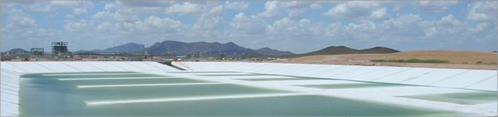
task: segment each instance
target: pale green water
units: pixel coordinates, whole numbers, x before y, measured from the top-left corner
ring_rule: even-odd
[[[268,75],[260,74],[204,74],[200,75],[196,75],[199,76],[266,76]]]
[[[227,84],[222,84],[179,86],[157,86],[135,87],[89,88],[76,88],[76,85],[103,85],[126,84],[156,83],[203,82],[206,82],[182,78],[166,79],[157,79],[125,80],[121,79],[103,80],[69,81],[60,81],[55,78],[80,78],[85,77],[100,78],[94,76],[78,76],[50,77],[39,74],[24,75],[21,80],[20,95],[20,115],[23,116],[412,116],[435,115],[451,115],[455,113],[392,105],[359,101],[339,98],[320,96],[298,96],[276,97],[233,99],[203,100],[195,101],[165,102],[142,103],[88,106],[84,102],[89,101],[135,100],[138,99],[161,98],[195,97],[208,96],[220,96],[254,94],[269,94],[290,93],[286,91],[274,90]],[[132,75],[124,75],[123,77],[145,77],[147,76],[156,77],[159,75],[141,74],[136,74]],[[116,76],[100,75],[101,78],[112,77]]]
[[[186,74],[191,73],[240,73],[242,72],[230,71],[186,71],[184,72],[168,72],[171,73],[188,73]]]
[[[110,85],[129,84],[155,84],[174,83],[196,83],[203,82],[205,81],[193,80],[181,78],[164,78],[162,79],[124,79],[114,80],[116,79],[108,80],[78,80],[64,81],[60,81],[62,82],[75,85]]]
[[[310,79],[295,78],[259,78],[255,77],[255,79],[241,79],[239,80],[252,81],[278,81],[293,80],[308,80]]]
[[[432,115],[440,115],[451,114],[451,113],[410,108],[398,106],[377,104],[322,96],[289,96],[287,97],[247,98],[243,99],[206,100],[202,101],[174,102],[152,103],[127,104],[100,106],[90,107],[83,115],[90,113],[90,115],[105,115],[128,116],[139,116],[147,115],[162,116],[166,115],[173,116],[387,116],[385,115],[394,116]]]
[[[352,83],[348,84],[334,84],[316,85],[303,85],[301,86],[310,87],[324,89],[340,89],[357,88],[364,88],[381,87],[399,86],[405,86],[403,85],[394,84],[378,83]]]
[[[495,102],[498,100],[498,96],[497,92],[481,91],[483,92],[478,92],[458,93],[441,94],[429,95],[423,95],[405,96],[401,96],[404,97],[416,99],[429,100],[434,101],[447,102],[461,104],[469,105],[486,103],[489,102]]]

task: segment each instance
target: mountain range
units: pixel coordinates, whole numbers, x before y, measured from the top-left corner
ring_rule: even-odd
[[[93,50],[93,52],[102,53],[142,53],[146,51],[148,54],[155,55],[169,54],[172,55],[183,55],[191,53],[210,53],[241,54],[249,54],[272,55],[289,55],[294,53],[287,51],[281,51],[269,48],[263,48],[255,50],[253,49],[243,47],[236,44],[232,42],[224,43],[215,42],[211,43],[205,42],[196,42],[188,43],[176,41],[164,41],[155,43],[151,46],[146,48],[144,45],[140,44],[133,43],[129,43],[113,47],[102,50]]]
[[[283,51],[272,49],[267,47],[259,49],[252,49],[240,46],[232,42],[224,43],[214,42],[210,43],[206,42],[193,42],[189,43],[176,41],[164,41],[162,42],[157,42],[152,45],[153,46],[147,47],[145,45],[134,43],[128,43],[121,45],[100,50],[82,51],[78,51],[75,53],[82,52],[88,52],[101,54],[108,53],[142,53],[146,52],[151,55],[162,55],[166,54],[173,55],[185,55],[191,53],[210,53],[214,54],[223,53],[228,55],[235,54],[243,54],[255,56],[263,56],[267,55],[271,56],[292,57],[296,57],[312,55],[349,54],[376,53],[391,53],[400,52],[397,50],[385,47],[376,47],[365,49],[355,49],[344,46],[331,46],[315,51],[307,53],[301,54],[295,54],[288,51]],[[18,48],[7,51],[10,53],[28,53],[28,51]]]

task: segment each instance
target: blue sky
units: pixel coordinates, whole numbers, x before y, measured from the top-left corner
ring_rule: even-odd
[[[1,1],[1,50],[6,51],[15,48],[43,47],[49,49],[51,41],[67,41],[70,45],[70,51],[82,50],[102,49],[132,42],[149,46],[157,42],[168,40],[188,42],[234,42],[242,46],[256,49],[266,47],[298,53],[302,53],[316,50],[329,46],[343,45],[360,49],[378,46],[384,46],[406,51],[429,50],[457,50],[480,51],[497,51],[497,1],[491,1],[209,1],[205,2],[195,1],[184,2],[178,1],[43,1],[9,2]]]

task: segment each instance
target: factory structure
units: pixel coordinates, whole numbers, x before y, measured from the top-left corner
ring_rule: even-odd
[[[52,58],[61,58],[63,59],[72,58],[72,56],[68,49],[68,43],[66,42],[52,42]]]

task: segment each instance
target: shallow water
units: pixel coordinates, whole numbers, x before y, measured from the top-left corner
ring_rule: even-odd
[[[116,76],[97,73],[91,73],[94,75],[63,76],[44,76],[41,74],[34,74],[26,75],[21,78],[20,97],[20,116],[134,116],[242,116],[406,116],[437,115],[450,115],[454,113],[400,106],[360,101],[332,97],[309,95],[301,96],[267,97],[232,99],[221,99],[189,101],[156,102],[152,103],[148,102],[102,105],[87,105],[88,102],[101,101],[131,100],[154,99],[164,99],[190,97],[225,96],[256,94],[275,94],[292,93],[292,92],[227,84],[192,85],[174,86],[108,87],[90,88],[78,88],[77,85],[104,85],[127,84],[156,83],[166,84],[169,83],[190,83],[207,82],[182,78],[150,79],[121,79],[99,80],[85,80],[63,81],[57,79],[62,78],[87,78],[130,77],[160,77],[160,75],[144,74],[133,74]]]
[[[304,85],[302,86],[309,87],[324,89],[340,89],[357,88],[364,88],[381,87],[399,86],[405,86],[403,85],[394,84],[378,83],[352,83],[348,84],[334,84],[316,85]]]
[[[498,99],[498,93],[496,92],[485,91],[482,91],[478,92],[458,93],[441,94],[429,95],[423,95],[405,96],[401,96],[404,97],[416,99],[429,100],[434,101],[447,102],[461,104],[469,105],[480,104],[490,102],[496,102]]]

